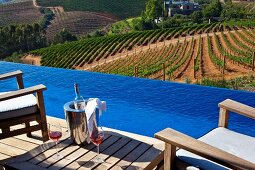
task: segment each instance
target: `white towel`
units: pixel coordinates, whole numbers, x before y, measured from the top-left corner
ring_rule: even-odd
[[[88,127],[89,135],[91,135],[93,128],[93,116],[92,116],[96,109],[97,107],[99,110],[99,115],[101,115],[102,111],[106,111],[106,102],[104,101],[100,101],[100,99],[96,98],[90,98],[87,103],[85,110],[85,111],[87,118]]]

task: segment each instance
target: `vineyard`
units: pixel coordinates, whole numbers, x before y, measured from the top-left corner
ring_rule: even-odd
[[[68,31],[77,36],[81,36],[94,31],[100,28],[102,28],[111,23],[116,22],[116,18],[115,20],[112,16],[107,16],[96,14],[98,13],[84,12],[79,11],[67,12],[62,11],[58,8],[52,8],[53,11],[55,15],[54,19],[51,23],[47,29],[47,34],[45,35],[49,38],[51,38],[59,32],[65,27]]]
[[[253,67],[255,47],[255,31],[250,22],[239,26],[232,26],[229,24],[214,23],[214,24],[201,25],[190,27],[186,27],[179,29],[149,30],[151,31],[136,32],[120,35],[114,35],[106,37],[91,38],[37,50],[31,52],[32,55],[41,56],[41,65],[64,68],[83,69],[94,71],[107,73],[158,79],[177,80],[183,80],[183,78],[195,79],[199,79],[203,77],[219,77],[223,75],[230,78],[240,74],[247,74]],[[216,29],[219,32],[215,33]]]
[[[60,6],[64,7],[65,12],[66,11],[83,11],[96,12],[104,14],[109,14],[114,16],[118,18],[118,19],[122,19],[130,17],[132,17],[140,15],[142,10],[144,10],[145,6],[146,0],[130,0],[126,1],[120,0],[85,0],[75,0],[71,1],[67,0],[38,0],[38,4],[39,6],[48,7],[52,7]]]
[[[38,23],[41,19],[42,21],[43,16],[40,12],[39,9],[33,6],[33,2],[32,1],[29,1],[25,2],[15,3],[0,5],[0,27],[7,26],[11,24],[31,24],[35,22],[37,22]]]
[[[255,45],[252,40],[255,40],[255,31],[253,30],[239,30],[213,33],[197,37],[198,38],[184,38],[176,43],[172,43],[151,49],[145,52],[139,51],[132,55],[127,56],[124,58],[92,68],[91,71],[102,72],[107,73],[150,78],[155,79],[164,79],[169,80],[182,81],[186,78],[191,80],[200,79],[203,77],[211,77],[220,78],[224,74],[225,78],[232,78],[240,75],[244,75],[251,72],[254,66],[254,54],[255,50],[253,50]],[[248,48],[243,48],[244,45]]]

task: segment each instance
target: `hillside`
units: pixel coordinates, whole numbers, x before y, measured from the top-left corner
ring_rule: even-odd
[[[165,70],[166,79],[179,81],[185,78],[193,79],[200,79],[203,77],[220,77],[224,74],[226,78],[230,78],[241,75],[244,75],[250,72],[252,68],[252,64],[254,48],[255,32],[251,26],[249,21],[246,26],[231,26],[232,23],[228,24],[222,24],[218,23],[173,29],[157,30],[130,33],[128,34],[86,39],[75,42],[67,43],[33,51],[31,54],[37,56],[42,56],[41,65],[65,68],[87,69],[88,70],[108,73],[159,79],[163,79],[163,71]]]
[[[101,13],[107,15],[112,15],[119,19],[123,19],[125,18],[137,16],[141,14],[141,11],[145,9],[145,6],[146,0],[92,0],[71,0],[73,1],[67,0],[38,0],[37,2],[39,6],[48,7],[52,7],[61,6],[63,7],[65,11],[83,11],[96,12]]]
[[[59,8],[51,8],[55,15],[54,19],[51,22],[51,23],[46,30],[47,34],[46,35],[48,38],[52,38],[55,34],[59,32],[65,27],[68,31],[77,36],[82,36],[88,33],[92,32],[96,30],[104,27],[116,21],[113,16],[105,16],[98,13],[87,12],[83,11],[78,11],[66,12],[58,7]]]
[[[27,1],[25,2],[15,3],[0,5],[0,27],[6,26],[12,24],[31,24],[35,22],[39,22],[42,20],[43,16],[40,12],[39,9],[33,6],[33,2],[31,1]]]

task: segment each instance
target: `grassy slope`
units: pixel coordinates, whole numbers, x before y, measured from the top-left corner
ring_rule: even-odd
[[[111,14],[116,16],[120,19],[122,19],[130,17],[137,16],[141,14],[141,11],[145,9],[145,6],[146,0],[71,0],[73,1],[67,0],[38,0],[38,5],[43,6],[63,6],[65,10],[70,11],[87,11],[105,13]]]

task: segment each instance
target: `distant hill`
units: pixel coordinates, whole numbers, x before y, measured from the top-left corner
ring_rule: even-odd
[[[82,36],[86,34],[94,31],[100,28],[102,28],[108,25],[109,24],[116,22],[117,20],[110,16],[108,16],[100,15],[100,13],[96,13],[81,11],[76,11],[66,12],[59,7],[55,8],[56,7],[52,8],[53,13],[54,11],[55,16],[51,23],[46,30],[47,34],[46,33],[46,37],[51,39],[55,34],[59,32],[65,27],[68,31],[77,36]]]
[[[31,24],[35,22],[40,22],[41,19],[42,21],[43,16],[40,12],[39,9],[33,6],[33,2],[32,1],[28,1],[26,2],[21,2],[17,3],[5,4],[0,5],[0,27],[6,26],[12,24]]]
[[[113,15],[119,19],[123,19],[125,18],[137,16],[141,14],[141,13],[143,9],[144,11],[145,7],[146,0],[71,0],[73,1],[67,0],[38,0],[37,3],[40,6],[46,7],[50,7],[63,6],[65,11],[85,11],[103,13],[111,15]]]

